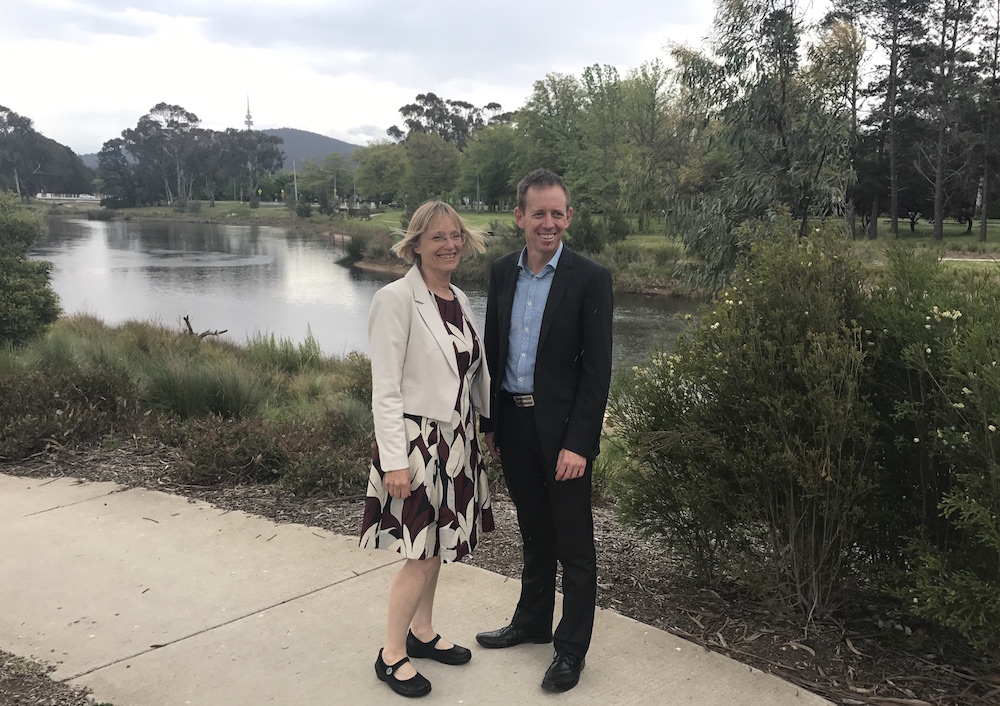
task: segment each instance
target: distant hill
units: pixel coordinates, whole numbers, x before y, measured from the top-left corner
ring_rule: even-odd
[[[291,169],[293,161],[300,164],[303,159],[311,159],[321,162],[329,153],[336,152],[348,158],[359,146],[312,132],[291,128],[261,130],[266,134],[282,138],[283,143],[280,147],[285,155],[284,169]]]
[[[329,153],[336,152],[349,158],[353,151],[359,146],[312,132],[291,128],[281,128],[277,129],[267,129],[260,131],[266,134],[282,138],[283,142],[280,148],[285,154],[284,169],[291,169],[293,161],[300,163],[305,159],[312,159],[321,162]],[[87,167],[96,169],[98,161],[96,153],[80,155],[80,158]]]

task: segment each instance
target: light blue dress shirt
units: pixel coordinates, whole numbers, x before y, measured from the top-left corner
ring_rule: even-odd
[[[506,365],[502,389],[514,394],[529,394],[533,392],[533,380],[541,323],[554,275],[564,246],[561,242],[556,252],[538,275],[534,274],[526,264],[527,248],[523,249],[518,262],[518,277],[512,304]]]

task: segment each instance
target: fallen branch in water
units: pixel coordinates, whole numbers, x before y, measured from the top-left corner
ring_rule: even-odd
[[[208,336],[218,336],[227,332],[229,330],[214,330],[216,331],[206,330],[199,334],[195,334],[188,315],[184,315],[183,320],[187,327],[188,333],[191,335],[197,335],[200,340]]]

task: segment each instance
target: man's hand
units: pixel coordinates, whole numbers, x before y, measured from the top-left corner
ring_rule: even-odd
[[[575,479],[584,475],[587,464],[587,458],[565,448],[564,448],[560,450],[557,461],[555,476],[556,481]]]
[[[495,432],[485,432],[483,436],[484,442],[491,456],[496,460],[500,460],[500,453],[495,443]]]
[[[410,475],[409,468],[390,471],[385,473],[384,484],[388,493],[393,498],[404,499],[410,496]]]

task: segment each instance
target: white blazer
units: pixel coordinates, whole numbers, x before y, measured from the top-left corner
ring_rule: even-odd
[[[381,288],[374,296],[370,310],[369,330],[372,370],[372,405],[375,433],[382,471],[408,468],[408,439],[403,414],[407,413],[442,421],[451,420],[460,387],[458,368],[453,344],[443,322],[434,296],[429,292],[417,266],[413,266],[404,277]],[[452,286],[465,317],[473,324],[474,334],[480,343],[481,364],[471,387],[472,402],[476,412],[488,417],[490,381],[481,335],[464,292]]]

